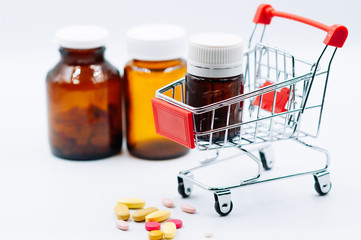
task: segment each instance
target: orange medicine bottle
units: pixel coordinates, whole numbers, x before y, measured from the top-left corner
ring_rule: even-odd
[[[49,137],[52,154],[61,158],[75,160],[90,160],[108,157],[120,152],[122,144],[121,78],[118,70],[104,59],[105,43],[108,33],[105,29],[93,26],[75,26],[61,29],[56,34],[56,40],[60,46],[61,61],[49,71],[46,80],[47,89]]]
[[[186,45],[186,36],[185,31],[182,27],[166,24],[149,24],[140,26],[130,29],[127,33],[127,47],[128,53],[132,59],[126,65],[124,71],[125,95],[126,121],[127,148],[130,154],[140,158],[157,160],[175,158],[183,155],[187,153],[188,149],[181,145],[156,134],[152,109],[151,100],[155,95],[156,90],[172,82],[185,76],[186,70],[186,62],[181,57],[184,53]],[[175,96],[180,98],[182,96]]]

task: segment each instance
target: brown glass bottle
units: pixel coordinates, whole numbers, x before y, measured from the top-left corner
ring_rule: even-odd
[[[103,158],[111,156],[120,152],[122,144],[121,86],[121,78],[118,70],[105,60],[104,55],[105,47],[101,47],[90,49],[73,49],[60,47],[61,60],[54,68],[49,71],[46,79],[47,89],[48,111],[48,121],[50,144],[52,153],[60,158],[76,160],[90,160]]]
[[[187,71],[185,82],[185,99],[187,104],[194,107],[201,107],[224,100],[243,94],[244,90],[244,84],[242,72],[242,63],[243,47],[241,38],[234,34],[214,32],[196,34],[190,37],[188,44],[188,62]],[[212,111],[194,115],[195,132],[205,132],[211,130],[215,130],[214,134],[209,134],[197,137],[201,141],[210,141],[213,143],[231,141],[238,137],[240,132],[239,127],[229,127],[228,126],[241,123],[242,117],[243,103],[234,103],[229,108],[227,103],[224,107],[218,108],[214,111],[214,117]],[[224,130],[216,131],[223,127],[227,127],[228,131]]]
[[[243,74],[232,77],[222,78],[208,78],[195,76],[188,73],[186,75],[186,82],[185,86],[186,90],[186,103],[194,107],[199,107],[204,106],[242,94],[244,90]],[[194,115],[196,132],[204,132],[212,129],[212,112],[208,112],[202,114]],[[216,110],[214,118],[213,129],[225,127],[227,123],[228,106]],[[240,123],[242,118],[242,113],[243,103],[233,104],[230,109],[229,125]],[[224,141],[225,135],[225,131],[222,131],[212,134],[212,142]],[[239,135],[239,128],[235,128],[228,131],[227,140],[230,141]],[[203,136],[200,140],[209,141],[209,136]]]
[[[183,155],[189,152],[187,148],[179,144],[165,138],[157,134],[155,130],[151,101],[155,94],[156,90],[184,76],[186,72],[186,62],[182,59],[173,59],[175,60],[155,61],[150,61],[132,60],[127,63],[124,70],[125,94],[127,147],[130,154],[140,158],[157,160],[175,158]],[[181,96],[174,96],[180,98]]]

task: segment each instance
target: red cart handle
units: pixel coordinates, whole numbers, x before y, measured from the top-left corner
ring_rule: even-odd
[[[300,16],[284,12],[276,11],[271,5],[267,4],[260,4],[253,20],[257,24],[262,24],[269,25],[273,17],[275,16],[289,19],[304,23],[320,29],[327,32],[327,35],[323,42],[328,45],[341,48],[346,40],[348,35],[348,31],[346,27],[342,25],[338,24],[333,25],[329,26],[307,18]]]

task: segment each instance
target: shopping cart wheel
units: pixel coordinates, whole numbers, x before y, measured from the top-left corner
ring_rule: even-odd
[[[226,216],[227,215],[232,211],[233,207],[233,203],[231,200],[231,196],[230,191],[227,190],[227,191],[218,192],[214,193],[215,201],[215,209],[218,214],[222,216]]]
[[[331,189],[332,188],[332,184],[330,180],[330,173],[328,172],[320,172],[322,173],[318,173],[314,174],[315,184],[314,186],[317,193],[322,196],[327,194]]]
[[[178,176],[178,193],[184,198],[186,198],[190,196],[192,191],[192,186],[191,184],[187,184],[187,181],[184,181],[184,179]]]
[[[260,150],[259,151],[260,159],[262,163],[264,169],[267,170],[271,170],[274,165],[274,161],[275,163],[274,157],[273,148],[270,146],[267,147]]]

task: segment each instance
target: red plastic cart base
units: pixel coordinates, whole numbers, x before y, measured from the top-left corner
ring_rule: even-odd
[[[284,108],[289,98],[289,92],[290,90],[288,88],[284,87],[278,93],[277,91],[274,113],[279,113],[287,111],[288,110]],[[272,112],[273,106],[274,97],[275,93],[274,92],[270,92],[263,95],[262,104],[261,108],[270,112]],[[260,96],[257,96],[256,100],[254,101],[253,105],[259,106],[260,102]],[[266,87],[267,86],[272,85],[272,83],[268,81],[266,81],[260,88]]]

